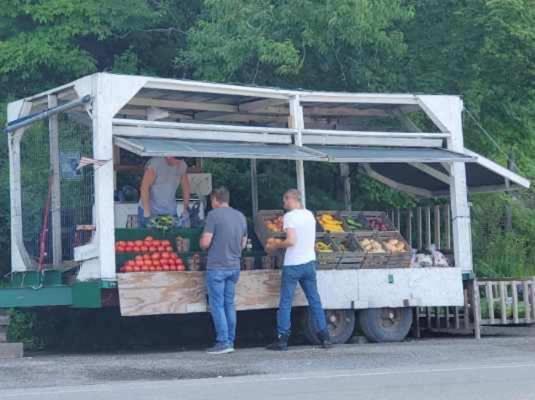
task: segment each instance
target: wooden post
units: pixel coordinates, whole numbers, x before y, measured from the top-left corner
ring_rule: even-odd
[[[523,283],[523,300],[525,311],[524,323],[530,323],[531,321],[531,308],[530,304],[529,287],[529,281],[525,280]]]
[[[472,308],[474,324],[474,335],[476,339],[481,339],[481,320],[480,299],[479,288],[478,283],[475,277],[472,282]]]
[[[422,209],[421,207],[417,207],[416,225],[417,235],[417,250],[421,250],[423,246],[423,235],[422,214]]]
[[[412,224],[412,219],[413,213],[412,209],[408,209],[407,211],[406,222],[406,239],[410,246],[413,247],[413,243]]]
[[[344,199],[344,206],[345,210],[350,211],[352,210],[351,189],[351,185],[350,172],[349,164],[345,163],[340,163],[340,175],[343,181]]]
[[[431,208],[427,205],[425,208],[425,222],[426,228],[425,232],[426,240],[426,249],[430,249],[432,242],[431,231],[432,233],[431,226]]]
[[[486,297],[488,304],[489,320],[491,325],[495,323],[494,310],[494,302],[493,289],[493,285],[491,282],[487,282],[485,286]]]
[[[501,281],[499,282],[500,298],[500,303],[501,319],[501,323],[506,325],[507,321],[506,298],[507,295],[505,286],[505,282]]]
[[[454,306],[455,320],[455,329],[460,329],[460,321],[459,308],[457,305],[455,308]]]
[[[304,124],[303,109],[300,104],[299,96],[297,95],[290,99],[289,106],[290,106],[290,110],[289,127],[297,130],[297,133],[295,137],[295,146],[303,146],[302,137],[302,131],[304,128]],[[303,206],[306,207],[305,177],[304,176],[304,164],[302,160],[296,160],[297,189],[301,192]]]
[[[401,212],[399,208],[396,208],[395,213],[396,218],[396,222],[397,230],[400,231],[401,229]]]
[[[426,307],[426,319],[427,329],[431,329],[432,328],[431,315],[431,309],[430,307]]]
[[[512,284],[512,297],[513,317],[513,323],[518,325],[519,321],[518,298],[518,290],[517,286],[518,282],[516,281],[512,281],[511,286]]]
[[[451,242],[451,220],[450,205],[448,204],[444,206],[444,221],[445,227],[446,245],[446,249],[451,250],[452,247]]]
[[[441,249],[441,223],[440,208],[439,204],[434,207],[434,238],[437,251]]]
[[[257,169],[257,164],[256,159],[251,159],[250,162],[251,184],[252,207],[253,218],[255,218],[258,212],[259,207],[258,200],[259,202],[258,196],[258,192]]]
[[[469,300],[469,296],[470,290],[469,292],[468,288],[464,288],[463,293],[464,291],[464,310],[463,308],[464,316],[464,328],[469,330],[470,326],[470,319]]]
[[[49,117],[49,141],[50,163],[52,177],[51,184],[51,216],[52,238],[52,262],[54,266],[59,266],[62,262],[62,243],[61,220],[61,183],[60,166],[58,114],[54,114]],[[48,108],[52,108],[57,106],[57,96],[53,95],[48,95]]]

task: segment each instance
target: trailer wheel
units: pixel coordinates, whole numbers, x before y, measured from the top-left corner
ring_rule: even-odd
[[[412,324],[413,314],[411,308],[374,308],[372,309],[364,309],[359,311],[359,324],[362,331],[368,340],[375,342],[398,342],[404,340],[408,333]]]
[[[339,310],[326,310],[325,313],[328,330],[333,344],[342,344],[347,342],[352,336],[354,332],[356,323],[356,319],[354,310],[349,310],[341,309]],[[308,310],[303,313],[303,332],[307,340],[312,344],[319,345],[320,341],[317,335],[317,329],[311,313]]]

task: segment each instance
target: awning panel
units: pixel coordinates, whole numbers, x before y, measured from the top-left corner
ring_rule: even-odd
[[[152,157],[170,156],[183,157],[218,158],[253,159],[281,159],[292,160],[321,161],[324,157],[306,149],[302,149],[293,145],[233,142],[217,141],[193,141],[174,139],[146,138],[135,138],[115,137],[115,144],[125,149],[141,156]]]
[[[366,171],[375,178],[393,187],[410,187],[412,192],[418,194],[413,188],[421,189],[423,194],[427,192],[430,196],[449,195],[449,186],[446,180],[438,178],[448,174],[446,169],[439,163],[427,163],[425,169],[415,163],[391,163],[383,162],[375,163],[369,162],[366,166]],[[465,149],[465,154],[473,158],[473,162],[466,163],[466,173],[467,185],[470,192],[497,192],[507,190],[506,181],[509,180],[509,190],[524,188],[529,188],[530,184],[529,180],[476,153]]]
[[[351,163],[374,163],[378,162],[385,163],[406,163],[410,162],[421,163],[435,162],[436,163],[458,161],[462,161],[466,162],[475,161],[475,158],[469,155],[452,152],[444,149],[434,148],[380,147],[348,146],[306,146],[314,150],[325,154],[330,162]]]

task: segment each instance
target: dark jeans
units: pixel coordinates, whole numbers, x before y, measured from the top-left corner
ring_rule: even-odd
[[[206,284],[208,295],[210,310],[215,328],[216,332],[216,342],[233,346],[235,340],[237,320],[234,300],[235,296],[235,286],[239,279],[240,269],[209,269],[206,273]]]
[[[305,294],[318,332],[326,331],[327,327],[324,310],[323,309],[317,287],[316,272],[316,262],[313,261],[305,264],[292,266],[284,266],[283,268],[281,284],[280,301],[277,317],[277,329],[279,335],[289,335],[291,326],[291,312],[295,289],[298,282]]]

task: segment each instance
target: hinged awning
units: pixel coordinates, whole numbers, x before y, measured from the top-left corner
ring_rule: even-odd
[[[148,138],[128,138],[116,136],[114,140],[116,145],[141,156],[152,157],[174,156],[179,157],[216,158],[255,159],[278,159],[291,160],[322,161],[324,156],[307,149],[298,147],[293,145],[233,142],[219,141],[200,141],[172,139]]]
[[[419,163],[386,162],[368,163],[364,165],[364,170],[372,177],[394,188],[415,194],[429,197],[449,195],[449,173],[447,166],[437,161],[423,164]],[[471,193],[484,192],[496,192],[529,188],[531,184],[529,180],[488,159],[472,151],[465,149],[465,155],[471,158],[472,162],[466,163],[466,177],[468,189]]]
[[[140,156],[151,157],[173,156],[180,157],[296,160],[341,163],[358,163],[372,177],[398,190],[426,197],[449,195],[449,162],[466,162],[467,186],[471,192],[488,192],[503,191],[507,189],[506,180],[510,190],[522,187],[529,188],[530,181],[476,153],[467,150],[462,154],[438,148],[412,148],[365,146],[325,146],[315,145],[300,147],[289,144],[272,144],[219,141],[129,137],[114,136],[115,144]]]
[[[438,148],[422,148],[362,146],[319,146],[313,145],[308,147],[327,156],[328,162],[347,163],[396,163],[406,163],[414,162],[423,163],[436,162],[436,163],[457,161],[466,162],[475,161],[475,158],[469,155],[461,154]]]

